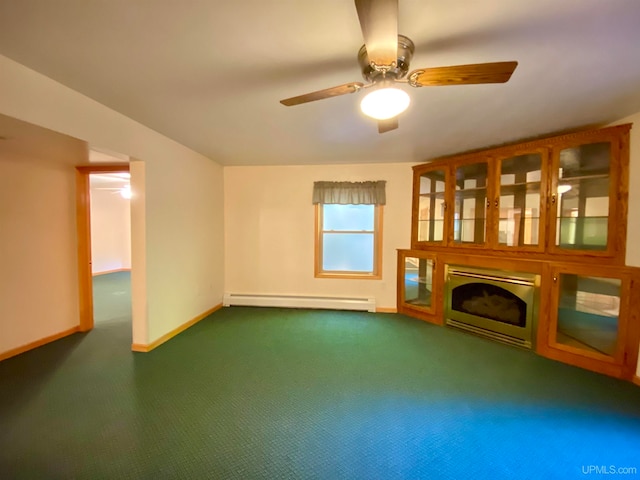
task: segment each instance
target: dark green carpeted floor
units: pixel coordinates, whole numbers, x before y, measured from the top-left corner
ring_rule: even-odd
[[[102,322],[89,334],[78,334],[0,363],[0,478],[102,479],[138,478],[293,479],[502,479],[561,479],[597,477],[608,468],[636,468],[636,473],[625,478],[640,478],[640,387],[538,357],[534,354],[398,315],[344,312],[230,307],[221,310],[150,353],[132,354],[129,321]]]
[[[93,276],[94,324],[117,321],[122,322],[131,322],[131,286],[130,271],[124,271],[107,274]]]

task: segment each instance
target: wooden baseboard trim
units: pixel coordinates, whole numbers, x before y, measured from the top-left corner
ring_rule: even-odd
[[[376,313],[397,313],[397,308],[389,307],[376,307]]]
[[[145,353],[150,351],[174,337],[221,308],[222,308],[222,302],[183,324],[147,345],[134,343],[131,347],[132,351]]]
[[[632,379],[632,383],[636,384],[636,385],[640,386],[640,376],[636,375],[634,375],[634,377]]]
[[[7,351],[0,353],[0,361],[4,360],[28,351],[39,347],[57,340],[75,333],[79,332],[79,325],[70,329],[45,337],[41,339]]]
[[[152,349],[147,346],[148,345],[142,344],[132,343],[131,350],[135,352],[139,352],[144,353],[148,352]]]
[[[116,269],[92,273],[92,276],[97,276],[109,274],[111,273],[124,272],[126,271],[129,272],[131,271],[131,268],[119,268],[121,269]]]

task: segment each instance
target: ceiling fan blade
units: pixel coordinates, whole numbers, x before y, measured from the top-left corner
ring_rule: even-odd
[[[317,91],[286,99],[280,101],[280,103],[286,106],[293,106],[314,101],[356,92],[365,85],[360,82],[352,82],[341,85]]]
[[[379,66],[388,66],[397,61],[398,47],[398,0],[355,0],[356,7],[367,52],[369,61]]]
[[[419,69],[413,71],[409,74],[408,79],[409,84],[414,87],[427,86],[463,85],[470,84],[503,83],[508,81],[518,64],[515,60],[508,62],[502,62],[475,64]]]
[[[397,129],[398,127],[398,119],[399,118],[395,117],[394,118],[383,120],[378,120],[378,131],[380,134]]]

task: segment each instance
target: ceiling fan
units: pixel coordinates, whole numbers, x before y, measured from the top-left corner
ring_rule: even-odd
[[[361,101],[362,112],[378,120],[378,132],[383,133],[399,128],[397,116],[408,107],[410,100],[408,95],[405,91],[395,87],[395,83],[407,83],[412,87],[501,83],[507,82],[517,66],[517,61],[499,62],[415,69],[407,75],[415,46],[409,37],[397,34],[398,0],[354,0],[365,43],[358,52],[358,61],[364,78],[369,83],[353,82],[285,99],[279,102],[286,106],[292,106],[355,92],[366,89],[372,89]]]

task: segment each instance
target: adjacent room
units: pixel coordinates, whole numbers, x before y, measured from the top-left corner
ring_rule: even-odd
[[[90,174],[91,261],[93,308],[94,323],[98,324],[116,321],[125,318],[131,322],[131,219],[129,202],[131,198],[130,176],[129,172],[118,172],[116,173],[98,173]]]
[[[611,475],[640,477],[640,251],[635,247],[640,227],[640,5],[626,0],[508,1],[371,0],[200,2],[0,0],[0,365],[0,478],[185,478],[290,479],[571,478]]]

